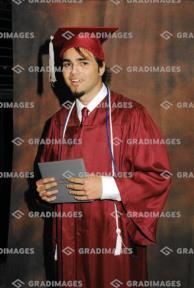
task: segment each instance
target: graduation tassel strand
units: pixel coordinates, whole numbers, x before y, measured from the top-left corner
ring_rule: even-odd
[[[49,82],[53,83],[57,81],[55,75],[55,61],[54,52],[53,41],[54,37],[52,36],[50,37],[49,50]]]
[[[57,257],[58,252],[57,249],[58,251],[57,247],[57,243],[55,246],[54,260],[57,261],[58,259],[58,255]]]
[[[107,116],[109,116],[109,120],[110,134],[111,142],[108,141],[109,146],[110,146],[112,162],[112,174],[114,177],[117,173],[116,165],[114,160],[114,156],[113,139],[113,134],[112,121],[111,104],[111,100],[110,91],[108,87],[107,88],[107,93],[108,97],[107,97],[109,112]],[[118,217],[119,219],[117,207],[115,203],[114,204],[115,211],[116,225],[116,245],[114,255],[116,256],[121,255],[122,249],[122,242],[121,229],[119,228],[119,224]],[[106,122],[108,122],[107,120]]]
[[[114,255],[117,256],[121,254],[122,248],[122,244],[121,229],[119,228],[118,219],[118,213],[116,204],[114,203],[115,208],[116,224],[116,234],[117,236],[116,241],[116,245]]]
[[[121,254],[122,246],[122,242],[121,231],[118,227],[118,229],[116,229],[117,237],[116,242],[116,246],[114,255],[117,256]]]

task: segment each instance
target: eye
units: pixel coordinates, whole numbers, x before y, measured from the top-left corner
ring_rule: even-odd
[[[89,65],[89,62],[85,61],[82,61],[81,64],[82,66],[86,66]]]
[[[63,62],[63,67],[67,68],[71,66],[71,64],[67,62],[65,62],[64,64]]]

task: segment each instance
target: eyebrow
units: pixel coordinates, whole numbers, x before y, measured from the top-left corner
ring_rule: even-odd
[[[91,61],[87,58],[79,58],[77,59],[75,60],[77,61]],[[73,62],[69,59],[64,58],[62,61],[62,62],[66,62],[71,63]]]

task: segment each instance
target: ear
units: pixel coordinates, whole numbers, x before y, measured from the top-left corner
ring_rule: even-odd
[[[103,66],[101,67],[99,67],[99,74],[101,77],[104,73],[105,71],[105,62],[103,60]]]

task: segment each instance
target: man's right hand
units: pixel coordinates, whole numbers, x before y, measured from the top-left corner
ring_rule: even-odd
[[[36,189],[39,194],[40,198],[45,201],[48,202],[54,201],[56,198],[56,196],[55,196],[58,192],[58,190],[56,189],[47,191],[51,188],[55,188],[57,187],[57,183],[55,179],[56,178],[43,178],[45,179],[41,179],[37,181],[36,182]]]

